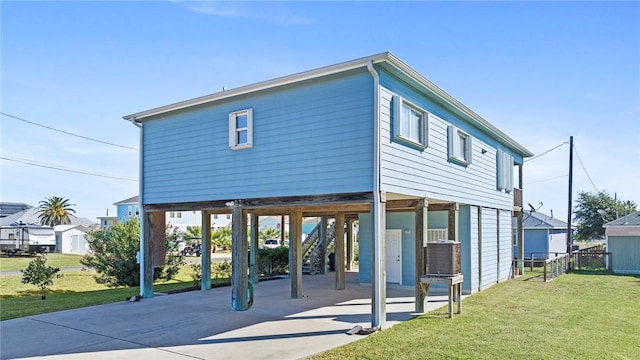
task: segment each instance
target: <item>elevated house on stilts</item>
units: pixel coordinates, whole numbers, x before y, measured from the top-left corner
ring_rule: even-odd
[[[303,292],[303,254],[308,250],[301,237],[303,217],[321,217],[320,238],[327,238],[327,219],[335,220],[335,292],[345,288],[345,268],[351,265],[352,222],[359,221],[359,282],[371,284],[371,326],[385,328],[386,282],[415,286],[415,309],[422,312],[426,295],[419,279],[425,272],[425,247],[430,240],[454,240],[460,242],[464,293],[474,293],[510,277],[512,270],[512,217],[519,218],[518,234],[522,234],[522,161],[532,153],[392,54],[382,53],[152,109],[123,117],[140,128],[141,275],[141,296],[153,297],[152,269],[164,260],[164,214],[168,211],[202,211],[202,224],[209,224],[212,214],[232,214],[232,307],[244,311],[250,306],[246,295],[250,281],[257,281],[256,253],[247,249],[257,249],[257,216],[282,215],[289,216],[290,297],[299,299]],[[210,289],[210,260],[209,241],[203,241],[202,289]],[[320,252],[320,271],[326,271],[327,254]],[[204,228],[203,239],[209,239],[209,229]]]

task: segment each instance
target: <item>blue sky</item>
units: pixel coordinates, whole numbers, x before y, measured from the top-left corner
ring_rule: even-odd
[[[1,112],[75,134],[138,148],[138,129],[121,119],[131,113],[232,88],[390,50],[391,52],[537,155],[565,142],[573,134],[578,156],[590,176],[592,184],[576,157],[574,172],[574,200],[578,191],[604,190],[640,204],[640,3],[632,2],[130,2],[1,2]],[[2,156],[130,179],[113,179],[37,167],[14,161],[0,160],[1,200],[34,204],[51,195],[69,198],[79,215],[90,218],[116,212],[112,203],[137,194],[138,154],[133,150],[92,142],[39,127],[2,115],[0,133]],[[568,144],[524,164],[524,201],[566,220],[568,159]]]

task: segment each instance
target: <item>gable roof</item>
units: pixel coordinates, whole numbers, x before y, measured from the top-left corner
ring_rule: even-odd
[[[139,196],[135,196],[124,200],[119,201],[113,204],[113,205],[132,204],[138,204],[139,202]]]
[[[603,225],[603,227],[624,226],[640,226],[640,211],[637,211],[637,212],[623,216],[613,221],[607,223]]]
[[[392,67],[413,80],[435,96],[440,101],[457,110],[469,121],[514,149],[524,157],[534,156],[531,152],[467,107],[420,74],[390,52],[382,53],[307,71],[249,85],[212,94],[124,116],[125,121],[142,121],[147,118],[194,106],[201,105],[250,93],[318,78],[351,70],[365,67],[369,64],[385,64]]]
[[[57,232],[65,232],[72,229],[78,229],[78,230],[86,233],[90,231],[91,229],[82,225],[77,224],[75,225],[57,225],[53,227],[54,231]]]
[[[40,220],[38,216],[38,207],[32,207],[27,209],[0,219],[0,225],[6,226],[10,225],[27,224],[31,224],[40,225]],[[91,220],[87,218],[82,217],[78,217],[70,213],[69,218],[70,216],[71,225],[82,225],[86,227],[91,227],[97,224]]]
[[[544,229],[542,228],[551,229],[567,229],[567,223],[557,219],[545,214],[538,212],[533,212],[526,210],[523,212],[524,220],[523,225],[524,229]]]

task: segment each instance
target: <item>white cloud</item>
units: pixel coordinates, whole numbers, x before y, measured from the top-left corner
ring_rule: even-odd
[[[315,19],[303,15],[295,14],[289,9],[276,2],[234,2],[202,1],[186,1],[174,0],[172,2],[182,6],[191,11],[199,13],[222,17],[240,18],[244,18],[264,20],[279,25],[287,26],[294,25],[307,25],[315,23]]]

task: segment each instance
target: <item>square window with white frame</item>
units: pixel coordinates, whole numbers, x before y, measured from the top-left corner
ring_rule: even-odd
[[[393,114],[393,134],[395,139],[408,145],[422,149],[428,147],[428,134],[429,116],[427,112],[410,103],[399,96],[394,96],[392,100]]]
[[[249,148],[253,147],[253,113],[252,109],[247,109],[238,111],[229,114],[229,145],[231,149],[235,150]]]
[[[472,137],[467,133],[453,126],[448,126],[448,157],[450,161],[463,165],[470,165],[472,162]]]

